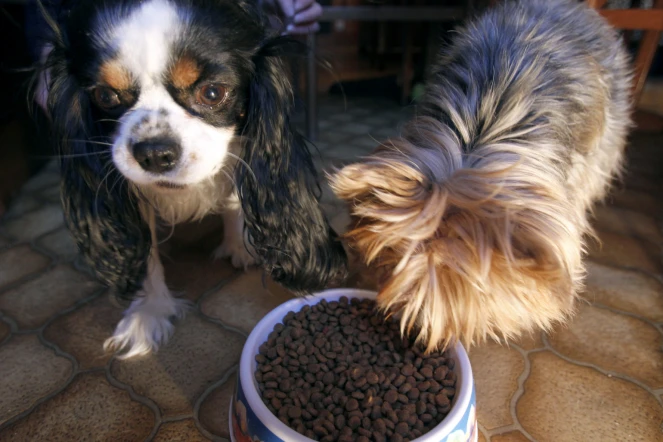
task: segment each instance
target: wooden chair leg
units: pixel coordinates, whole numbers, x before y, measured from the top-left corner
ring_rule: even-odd
[[[607,0],[587,0],[587,4],[592,7],[598,9],[602,8],[607,2]]]
[[[661,36],[661,31],[645,31],[635,60],[635,75],[633,91],[633,98],[637,104],[647,79],[648,74],[655,56]]]
[[[635,61],[635,76],[633,90],[633,99],[636,104],[640,97],[646,83],[649,71],[659,46],[661,35],[661,30],[643,31],[643,36],[640,43]],[[663,0],[655,0],[652,9],[663,9]]]

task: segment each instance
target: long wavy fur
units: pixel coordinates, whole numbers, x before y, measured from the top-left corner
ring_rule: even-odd
[[[488,338],[510,338],[537,328],[547,329],[573,312],[575,298],[583,283],[583,236],[590,232],[586,211],[607,191],[611,178],[618,174],[629,121],[630,72],[627,57],[616,33],[593,11],[577,2],[532,0],[525,2],[507,2],[466,26],[440,58],[416,116],[404,126],[401,136],[384,143],[367,160],[345,167],[331,178],[335,193],[350,204],[355,227],[346,235],[350,244],[380,275],[379,306],[401,316],[402,332],[417,332],[419,340],[430,350],[462,340],[467,346]]]
[[[244,143],[242,154],[243,163],[238,166],[235,174],[249,240],[267,271],[275,281],[299,294],[304,294],[342,283],[347,275],[347,259],[341,243],[329,225],[319,205],[320,190],[311,156],[305,141],[292,125],[290,119],[294,109],[294,97],[283,57],[292,53],[298,46],[289,38],[277,37],[268,40],[253,57],[255,72],[250,83],[246,122],[242,132]]]
[[[118,296],[129,298],[141,288],[147,269],[147,260],[151,244],[149,228],[140,215],[138,205],[129,190],[127,182],[114,167],[107,144],[110,140],[103,137],[102,123],[93,116],[88,96],[71,74],[66,55],[73,44],[44,10],[53,34],[49,40],[53,48],[36,75],[41,75],[47,69],[50,74],[49,92],[47,105],[55,144],[60,158],[61,172],[61,196],[66,224],[86,262],[100,280],[109,286]]]

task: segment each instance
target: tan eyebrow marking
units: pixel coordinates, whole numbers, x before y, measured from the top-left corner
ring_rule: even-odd
[[[197,61],[190,56],[184,55],[178,59],[172,67],[170,71],[170,79],[172,84],[179,89],[185,89],[192,85],[199,77],[202,70]]]
[[[101,81],[116,90],[126,90],[130,88],[132,84],[132,79],[130,73],[116,60],[110,60],[103,64],[100,69],[100,77]]]

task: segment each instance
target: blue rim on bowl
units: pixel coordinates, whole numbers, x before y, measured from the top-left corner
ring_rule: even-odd
[[[306,297],[293,299],[279,306],[266,315],[254,328],[246,341],[241,357],[236,390],[231,402],[229,417],[230,436],[233,442],[270,442],[274,441],[293,442],[315,442],[287,426],[271,413],[260,397],[254,375],[256,368],[255,356],[276,324],[281,322],[284,316],[291,311],[298,312],[305,305],[313,305],[324,299],[329,302],[338,300],[344,296],[348,298],[376,298],[377,292],[354,289],[333,289]],[[453,369],[457,376],[456,392],[450,412],[438,425],[412,442],[457,442],[476,441],[478,437],[475,409],[475,391],[472,372],[469,359],[463,346],[459,343],[450,350],[457,363]]]

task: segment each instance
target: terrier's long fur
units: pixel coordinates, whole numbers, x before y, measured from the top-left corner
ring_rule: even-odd
[[[628,57],[617,33],[595,11],[581,3],[563,0],[533,0],[501,4],[466,26],[440,56],[415,117],[404,126],[401,136],[384,143],[365,161],[347,166],[331,178],[336,195],[350,203],[355,226],[347,235],[349,242],[380,275],[379,306],[401,314],[403,332],[418,328],[420,341],[430,349],[460,340],[469,345],[489,337],[512,338],[524,331],[548,327],[573,312],[574,300],[583,283],[584,236],[590,232],[587,216],[593,202],[604,196],[613,177],[619,172],[629,126],[631,76]]]

